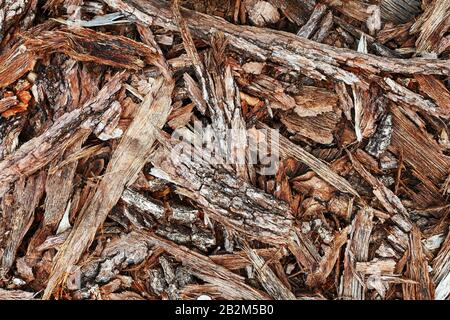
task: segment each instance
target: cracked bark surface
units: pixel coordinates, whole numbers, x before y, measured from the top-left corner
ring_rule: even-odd
[[[111,0],[93,1],[71,0],[0,0],[0,299],[125,300],[231,299],[236,300],[447,300],[450,294],[450,200],[449,61],[449,1],[385,0],[211,0]]]

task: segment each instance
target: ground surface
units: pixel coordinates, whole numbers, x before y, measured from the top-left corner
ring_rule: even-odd
[[[450,61],[450,2],[446,0],[321,0],[239,0],[219,1],[107,0],[102,1],[70,0],[2,0],[0,10],[0,299],[195,299],[201,295],[218,299],[448,299],[450,293],[449,172]]]

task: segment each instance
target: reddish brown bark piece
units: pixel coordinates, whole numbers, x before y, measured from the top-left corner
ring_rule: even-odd
[[[85,121],[92,117],[94,122],[96,116],[107,108],[111,99],[115,97],[112,95],[120,89],[121,81],[126,75],[122,72],[113,77],[102,89],[97,96],[92,98],[88,101],[82,107],[64,115],[55,122],[46,132],[22,145],[16,152],[3,159],[0,163],[0,181],[0,195],[4,194],[13,182],[17,180],[22,175],[27,176],[37,171],[48,163],[60,152],[79,138],[73,135],[74,131],[80,133],[79,127]],[[88,125],[92,125],[87,121]]]

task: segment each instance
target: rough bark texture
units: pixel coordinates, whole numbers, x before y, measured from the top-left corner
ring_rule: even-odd
[[[232,299],[259,300],[448,300],[450,296],[450,132],[449,128],[450,110],[450,3],[444,0],[172,0],[0,0],[0,300],[33,299],[78,300]]]

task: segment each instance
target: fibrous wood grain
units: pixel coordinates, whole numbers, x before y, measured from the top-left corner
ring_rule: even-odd
[[[130,125],[116,150],[105,174],[107,176],[113,174],[116,179],[108,180],[101,180],[91,201],[85,205],[81,214],[82,218],[74,228],[62,249],[58,252],[49,282],[43,297],[48,299],[67,271],[80,257],[81,253],[92,241],[97,229],[103,222],[109,212],[119,199],[125,186],[133,181],[150,154],[155,137],[154,132],[165,123],[170,112],[171,97],[165,94],[173,90],[173,80],[160,77],[154,85],[153,89],[146,97],[135,116],[135,120]]]
[[[170,151],[164,147],[160,147],[154,156],[152,162],[156,168],[151,172],[157,176],[167,179],[181,187],[180,193],[193,199],[207,212],[211,218],[252,238],[269,243],[286,243],[293,223],[293,217],[287,205],[270,195],[260,191],[241,179],[235,177],[222,168],[214,169],[205,161],[199,169],[197,163],[186,157],[180,156],[174,158]]]
[[[440,0],[209,0],[90,0],[0,0],[0,299],[106,300],[251,299],[302,300],[447,300],[450,295],[450,258],[449,213],[450,181],[449,2]]]
[[[356,262],[364,262],[368,260],[369,241],[373,226],[373,212],[368,207],[360,210],[353,221],[351,229],[350,239],[346,249],[344,261],[344,269],[340,285],[340,297],[343,299],[350,299],[361,300],[365,299],[366,290],[364,284],[364,272],[356,272]]]
[[[438,74],[449,75],[450,63],[437,60],[418,59],[405,61],[398,59],[381,58],[372,55],[360,54],[350,50],[336,49],[302,38],[297,38],[287,33],[274,31],[268,32],[250,27],[238,27],[228,23],[223,20],[188,10],[181,10],[194,35],[206,40],[212,32],[222,31],[226,36],[231,46],[238,51],[246,48],[246,53],[263,60],[269,59],[274,62],[284,64],[290,68],[297,68],[306,74],[314,78],[323,79],[325,75],[347,82],[348,84],[361,82],[356,76],[336,66],[341,64],[362,69],[376,73],[381,72],[396,72],[412,74]],[[144,24],[154,23],[172,30],[176,28],[172,18],[172,14],[164,1],[152,0],[145,3],[139,0],[124,1],[118,0],[105,0],[110,6],[125,13],[131,14]]]
[[[428,263],[422,249],[420,229],[413,228],[409,240],[410,242],[408,254],[409,258],[406,268],[406,275],[411,279],[417,281],[417,284],[404,284],[403,288],[404,300],[433,300],[435,295],[434,285],[429,274],[428,267]]]
[[[255,267],[259,279],[262,285],[265,289],[274,299],[283,300],[295,300],[296,298],[292,293],[281,281],[265,262],[257,253],[256,251],[252,249],[247,247],[247,254],[250,260]]]
[[[2,218],[1,222],[2,226],[2,247],[1,274],[3,275],[8,272],[14,262],[17,250],[23,238],[30,227],[34,217],[34,211],[38,204],[43,194],[46,175],[42,172],[28,178],[22,178],[14,187],[14,191],[5,195],[2,202]]]
[[[160,247],[177,258],[192,269],[193,273],[203,280],[212,284],[225,295],[231,297],[234,299],[254,299],[263,300],[270,299],[268,295],[255,289],[244,283],[243,278],[216,264],[207,257],[201,255],[184,247],[177,246],[170,242],[162,239],[153,235],[147,235],[147,241],[152,244]]]
[[[96,121],[95,116],[105,110],[109,105],[110,101],[114,98],[113,94],[119,90],[125,73],[121,72],[111,79],[100,91],[97,96],[93,97],[80,108],[68,113],[61,117],[48,129],[41,135],[29,141],[21,146],[17,151],[3,159],[0,163],[0,195],[1,197],[20,176],[27,176],[35,172],[50,162],[56,156],[72,143],[76,141],[78,137],[74,138],[71,134],[75,131],[81,132],[79,129],[84,122],[88,129]]]
[[[438,300],[443,300],[447,298],[450,294],[450,234],[448,234],[444,243],[443,243],[439,253],[436,256],[433,262],[433,278],[435,289],[435,298]]]

